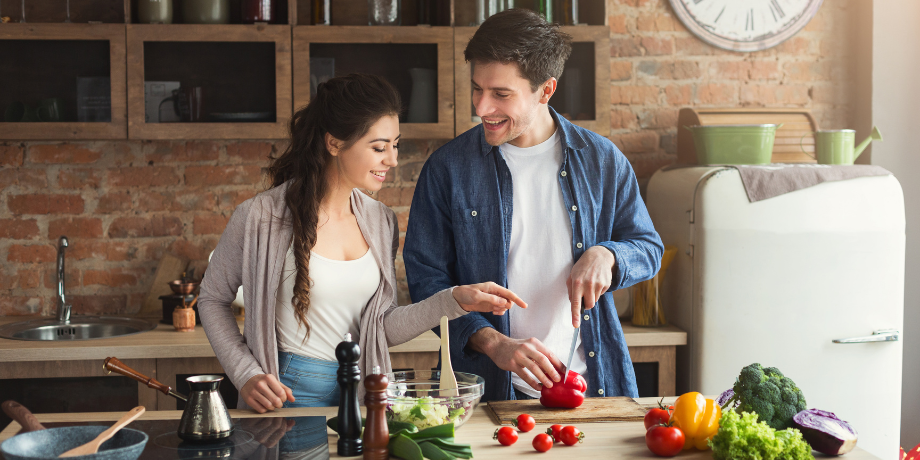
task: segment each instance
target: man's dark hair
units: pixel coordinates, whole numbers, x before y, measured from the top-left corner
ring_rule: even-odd
[[[473,64],[498,62],[503,64],[516,63],[522,76],[530,82],[532,91],[536,91],[540,85],[551,77],[560,78],[566,61],[571,53],[571,36],[558,30],[558,25],[548,23],[542,16],[531,10],[516,8],[498,13],[488,18],[479,28],[470,40],[464,52],[465,60]]]

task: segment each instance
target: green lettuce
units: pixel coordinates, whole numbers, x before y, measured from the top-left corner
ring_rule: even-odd
[[[718,432],[709,442],[715,460],[814,460],[810,447],[804,440],[800,431],[792,428],[779,431],[772,428],[763,422],[758,422],[758,417],[756,413],[743,412],[739,413],[733,410],[724,412],[720,420]]]

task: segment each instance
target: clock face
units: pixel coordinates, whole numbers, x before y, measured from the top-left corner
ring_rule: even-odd
[[[775,46],[801,30],[816,13],[823,0],[670,0],[674,11],[688,29],[704,41],[720,48],[736,51],[758,51]]]

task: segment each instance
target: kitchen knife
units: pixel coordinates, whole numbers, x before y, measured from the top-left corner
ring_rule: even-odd
[[[576,348],[577,341],[579,336],[580,327],[576,327],[574,331],[569,354],[565,369],[565,374],[563,378],[563,384],[565,384],[572,362]],[[580,311],[580,318],[584,316],[585,310],[583,304]]]

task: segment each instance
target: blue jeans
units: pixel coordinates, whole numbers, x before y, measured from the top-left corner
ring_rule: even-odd
[[[286,401],[283,407],[310,407],[337,406],[339,402],[339,394],[340,390],[336,378],[338,362],[323,360],[279,351],[279,370],[281,383],[290,388],[295,398],[295,402]]]

